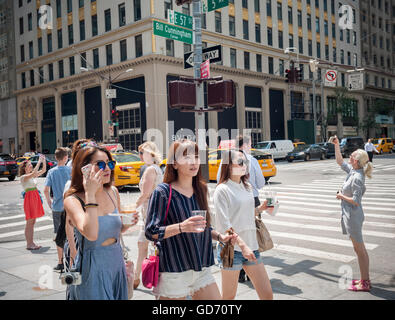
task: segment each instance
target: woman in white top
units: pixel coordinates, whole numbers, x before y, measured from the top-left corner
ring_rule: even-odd
[[[255,209],[255,205],[253,192],[248,180],[247,160],[243,152],[236,150],[231,150],[225,154],[221,168],[221,176],[217,187],[214,193],[214,200],[216,224],[216,230],[223,234],[230,230],[238,234],[235,245],[233,268],[223,268],[222,262],[220,256],[221,245],[218,246],[218,259],[220,263],[222,271],[222,296],[224,300],[234,299],[236,295],[240,270],[243,268],[250,279],[258,295],[261,300],[269,300],[273,299],[271,284],[259,252],[259,247],[256,236],[255,215],[261,212],[267,208],[267,201]]]
[[[134,288],[136,289],[140,283],[140,277],[143,259],[147,257],[149,241],[146,239],[144,227],[145,226],[148,204],[151,195],[155,189],[163,180],[163,175],[162,171],[158,166],[162,161],[160,153],[156,145],[152,142],[148,141],[139,146],[138,149],[141,161],[145,162],[146,168],[140,180],[139,187],[141,194],[136,203],[136,207],[139,210],[144,223],[142,226],[138,239],[138,250],[139,250],[135,273]]]
[[[41,246],[36,245],[33,240],[34,230],[34,226],[37,218],[43,217],[45,213],[43,208],[42,199],[39,192],[37,188],[37,183],[36,178],[42,175],[46,172],[46,165],[45,156],[40,155],[39,160],[37,164],[33,169],[32,163],[28,160],[24,161],[19,168],[19,172],[21,184],[24,190],[23,194],[24,202],[24,208],[26,221],[25,232],[25,236],[27,244],[27,250],[37,250],[41,248]],[[42,163],[43,165],[42,170],[38,170]]]

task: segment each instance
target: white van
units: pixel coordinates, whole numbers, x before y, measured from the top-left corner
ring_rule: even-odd
[[[290,140],[275,140],[271,141],[266,141],[258,142],[255,147],[257,149],[264,151],[264,152],[272,154],[274,159],[278,159],[285,158],[289,152],[293,151],[294,147],[292,141]]]

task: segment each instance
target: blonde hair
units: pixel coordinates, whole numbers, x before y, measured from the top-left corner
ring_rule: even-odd
[[[355,156],[353,157],[357,160],[360,167],[360,168],[364,169],[364,171],[365,175],[369,178],[372,178],[372,174],[373,166],[371,162],[369,162],[369,158],[367,153],[365,150],[359,149],[355,151]]]
[[[139,146],[138,149],[139,153],[141,151],[145,151],[149,153],[150,153],[153,158],[154,163],[158,165],[162,162],[162,157],[160,152],[158,148],[155,143],[151,142],[152,141],[147,141]]]

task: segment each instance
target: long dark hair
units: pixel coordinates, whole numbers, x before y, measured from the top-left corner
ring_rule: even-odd
[[[238,153],[242,153],[245,159],[246,157],[243,151],[234,149],[235,150],[231,149],[232,150],[223,151],[223,159],[221,167],[221,172],[220,179],[217,185],[222,184],[220,183],[225,183],[230,179],[232,170],[232,164],[234,164],[233,160],[235,159]],[[249,174],[247,169],[246,174],[241,177],[241,182],[242,180],[243,184],[247,190],[250,190],[250,186],[248,182],[249,178]],[[248,169],[248,164],[247,167]]]
[[[178,171],[174,167],[174,162],[177,161],[178,157],[182,155],[193,154],[196,156],[199,155],[199,149],[196,143],[190,140],[184,139],[179,141],[175,141],[170,147],[168,156],[168,160],[165,171],[164,176],[163,182],[169,184],[173,182],[178,180]],[[193,179],[192,183],[195,196],[197,199],[199,206],[201,210],[206,210],[207,212],[206,218],[208,227],[210,224],[210,215],[208,201],[208,189],[206,181],[202,177],[201,167],[200,166],[198,173]]]
[[[83,180],[83,176],[81,168],[90,163],[93,157],[96,153],[100,151],[105,153],[108,157],[109,161],[113,161],[111,153],[106,149],[102,147],[91,146],[85,147],[79,150],[76,155],[73,161],[72,175],[71,180],[71,186],[65,194],[64,199],[74,194],[84,192]],[[114,169],[111,172],[111,178],[109,183],[104,184],[104,188],[110,188],[114,179]]]

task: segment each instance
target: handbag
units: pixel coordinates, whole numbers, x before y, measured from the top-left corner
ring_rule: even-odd
[[[150,255],[149,257],[144,259],[142,265],[142,280],[143,286],[149,289],[158,285],[159,279],[159,252],[156,246],[156,240],[154,243],[155,247],[155,251],[154,255]],[[171,201],[172,193],[172,188],[170,184],[170,193],[168,202],[164,221],[164,225],[166,225],[167,216],[168,214]]]
[[[234,246],[231,242],[230,240],[229,240],[222,249],[220,253],[221,260],[222,262],[223,268],[229,268],[233,267],[234,255]],[[232,229],[231,229],[226,232],[230,235],[231,235],[234,233]]]
[[[131,300],[133,296],[134,288],[133,283],[134,285],[134,264],[130,259],[129,261],[128,253],[123,240],[122,234],[120,234],[120,240],[122,248],[124,260],[125,262],[125,266],[127,278],[128,292],[128,300]]]
[[[263,252],[272,249],[274,246],[269,232],[263,222],[260,218],[256,216],[255,219],[256,229],[257,239],[259,247],[259,252]]]

